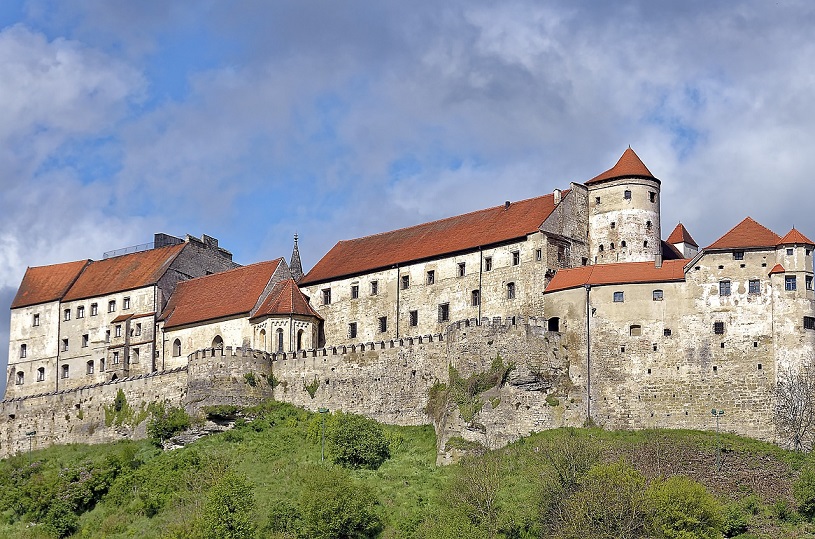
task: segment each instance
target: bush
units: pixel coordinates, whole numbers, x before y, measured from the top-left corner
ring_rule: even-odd
[[[812,520],[815,516],[815,467],[808,465],[802,469],[798,478],[793,484],[793,494],[798,505],[799,512],[807,519]]]
[[[241,539],[254,537],[255,525],[253,518],[255,505],[252,487],[245,477],[234,472],[230,471],[214,484],[207,496],[204,515],[204,522],[205,536],[214,539]]]
[[[686,477],[676,476],[663,481],[654,483],[648,490],[648,495],[653,511],[653,524],[657,536],[672,539],[694,538],[699,539],[714,539],[720,537],[723,522],[717,501],[702,485]]]
[[[302,520],[300,535],[314,539],[361,538],[375,537],[381,528],[381,521],[375,510],[375,497],[367,486],[357,484],[344,470],[336,468],[327,468],[311,466],[303,474],[303,489],[300,499],[300,508]]]
[[[740,535],[748,530],[748,521],[742,510],[736,504],[730,504],[723,510],[723,517],[722,532],[725,537],[734,537]]]
[[[189,428],[191,423],[190,418],[183,408],[177,407],[166,407],[163,403],[154,406],[152,417],[147,426],[147,434],[153,441],[159,443],[170,438],[175,434]]]
[[[358,415],[337,412],[326,422],[326,438],[329,452],[333,457],[334,463],[351,468],[377,469],[386,460],[390,457],[390,446],[382,428],[376,421]]]
[[[45,517],[43,524],[47,531],[54,536],[60,539],[69,536],[78,530],[78,517],[74,512],[67,502],[60,500],[52,503]]]

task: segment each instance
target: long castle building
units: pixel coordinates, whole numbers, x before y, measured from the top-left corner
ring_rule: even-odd
[[[447,381],[448,364],[466,374],[483,370],[495,356],[510,354],[516,369],[496,408],[483,407],[474,421],[484,429],[467,429],[462,418],[423,418],[445,436],[466,434],[491,447],[534,430],[581,423],[587,418],[614,427],[710,427],[710,408],[726,409],[730,431],[779,442],[772,421],[776,385],[781,371],[808,366],[815,350],[815,297],[811,240],[793,228],[782,237],[748,217],[701,250],[681,222],[662,240],[660,182],[629,147],[612,168],[587,181],[549,194],[398,230],[339,242],[304,276],[296,239],[290,265],[283,259],[238,267],[214,239],[157,235],[153,249],[92,261],[81,261],[28,269],[12,306],[7,387],[4,403],[173,371],[186,373],[188,390],[169,399],[195,409],[189,393],[200,392],[197,402],[218,402],[217,370],[232,384],[222,397],[240,401],[240,367],[270,377],[269,395],[307,406],[330,405],[398,423],[422,423],[412,408],[424,408],[430,384]],[[255,366],[228,366],[235,349],[254,350]],[[6,445],[18,443],[12,431],[26,428],[16,414],[7,414]],[[386,364],[400,390],[376,385]],[[527,327],[516,335],[506,327]],[[466,358],[468,353],[494,357]]]

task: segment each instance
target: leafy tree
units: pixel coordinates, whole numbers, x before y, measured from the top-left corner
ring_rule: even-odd
[[[147,426],[147,434],[153,440],[159,443],[170,438],[175,434],[189,428],[191,423],[190,418],[183,408],[177,407],[167,407],[162,403],[154,406],[152,417]]]
[[[214,539],[242,539],[254,537],[255,526],[253,516],[255,505],[252,487],[245,477],[233,471],[228,471],[222,478],[215,483],[208,494],[205,509],[204,518],[205,536]]]
[[[52,503],[44,519],[43,523],[46,530],[54,536],[61,539],[70,535],[77,531],[79,527],[78,517],[71,507],[69,503],[63,500],[57,500]]]
[[[339,468],[330,468],[311,466],[303,474],[303,489],[300,500],[301,524],[300,536],[316,539],[362,539],[376,536],[381,527],[381,521],[375,509],[376,500],[370,489],[353,481],[346,471]]]
[[[793,484],[793,494],[798,505],[799,511],[803,516],[810,520],[815,519],[815,467],[808,465],[802,469],[798,478]]]
[[[813,373],[812,365],[808,363],[799,369],[779,369],[778,380],[776,387],[776,405],[774,420],[778,432],[783,439],[787,440],[795,451],[800,451],[807,447],[811,447],[815,433],[815,377]]]
[[[715,498],[700,484],[684,476],[675,476],[663,481],[654,483],[648,490],[648,496],[653,513],[653,526],[656,536],[668,539],[716,539],[720,537],[723,524],[720,508]]]
[[[452,481],[448,493],[448,498],[453,506],[467,516],[472,524],[485,530],[487,535],[491,537],[496,534],[500,512],[497,500],[501,485],[501,468],[500,455],[496,453],[488,453],[479,457],[468,457],[462,460]]]
[[[351,468],[377,469],[386,460],[390,457],[390,446],[387,438],[382,428],[376,421],[358,415],[339,412],[332,416],[326,425],[326,438],[329,452],[333,457],[334,463]]]

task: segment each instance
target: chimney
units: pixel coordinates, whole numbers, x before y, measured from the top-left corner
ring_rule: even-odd
[[[562,193],[560,189],[555,189],[553,193],[554,203],[556,205],[558,205],[561,201],[561,197]]]
[[[511,204],[510,201],[505,201],[505,207],[504,205],[505,210],[508,210]]]
[[[655,267],[657,268],[661,268],[663,260],[662,259],[662,254],[660,253],[656,253],[655,256]]]

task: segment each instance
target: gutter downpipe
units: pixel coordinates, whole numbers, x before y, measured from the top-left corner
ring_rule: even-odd
[[[479,285],[478,289],[479,293],[478,302],[478,324],[481,324],[481,316],[482,312],[481,308],[483,296],[482,289],[483,263],[483,253],[482,248],[483,247],[479,246],[479,263],[480,261],[479,270]]]
[[[589,284],[584,285],[586,293],[586,340],[587,348],[586,357],[587,379],[586,387],[587,395],[587,402],[586,406],[587,414],[587,420],[591,420],[591,343],[590,320],[591,314],[590,295],[591,285]]]
[[[398,264],[396,264],[397,277],[396,282],[396,316],[395,327],[396,339],[400,338],[399,337],[399,318],[400,310],[400,297],[401,281],[400,268]]]

